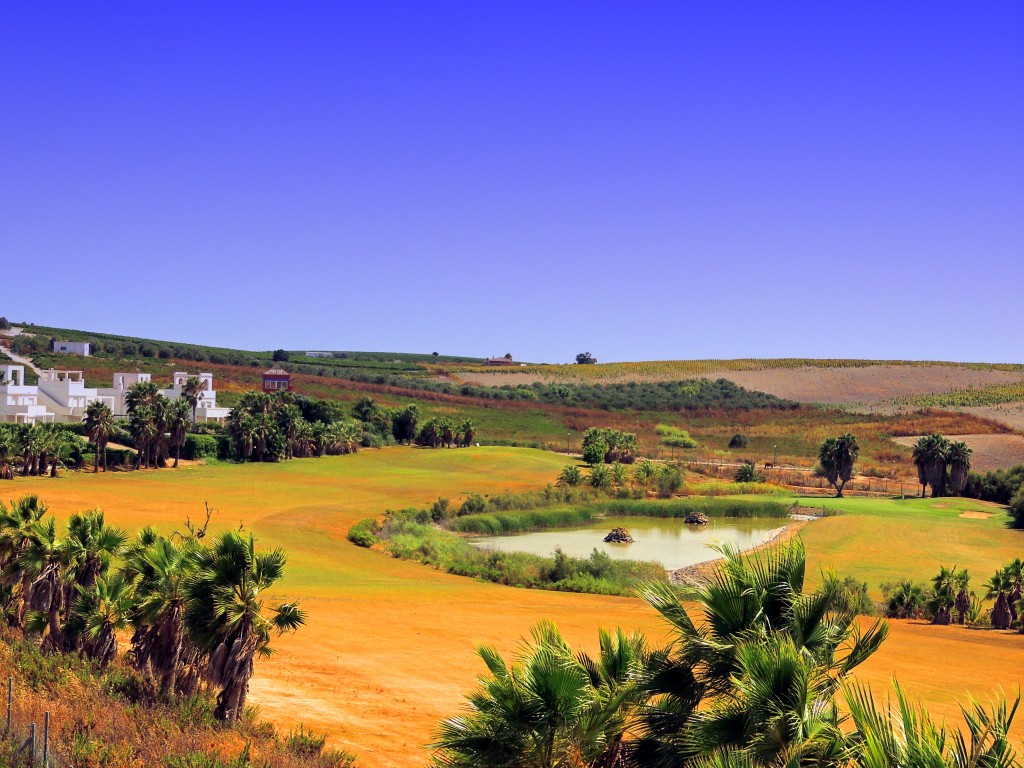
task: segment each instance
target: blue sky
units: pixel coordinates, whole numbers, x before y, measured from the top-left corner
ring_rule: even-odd
[[[0,13],[0,315],[48,324],[245,348],[358,349],[492,355],[559,363],[586,349],[602,360],[797,356],[1024,361],[1021,308],[1024,274],[1024,11],[1022,3],[386,3],[246,4],[16,4]]]

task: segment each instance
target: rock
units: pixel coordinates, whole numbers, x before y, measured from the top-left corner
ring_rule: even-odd
[[[628,530],[621,527],[617,527],[604,537],[604,542],[625,543],[633,543],[634,540]]]
[[[686,524],[705,525],[709,523],[709,518],[704,513],[696,511],[690,511],[687,515],[684,521]]]

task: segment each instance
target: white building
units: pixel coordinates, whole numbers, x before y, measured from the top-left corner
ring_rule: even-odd
[[[39,402],[39,387],[25,385],[23,365],[5,365],[0,367],[0,421],[28,424],[53,421],[55,415]]]
[[[101,395],[98,389],[85,387],[83,371],[60,371],[51,369],[40,373],[38,384],[41,403],[52,409],[58,419],[66,421],[81,421],[90,402],[100,400],[113,410],[114,406],[114,397],[110,395]]]
[[[231,409],[216,406],[216,392],[213,386],[213,374],[208,372],[202,372],[197,375],[203,386],[197,405],[195,416],[196,421],[213,421],[225,419],[230,415]],[[162,394],[173,400],[181,397],[185,385],[191,374],[184,372],[174,372],[171,389],[161,390]]]
[[[90,343],[86,342],[60,341],[55,340],[52,345],[53,347],[53,352],[86,356],[90,356]]]
[[[127,417],[127,410],[124,399],[126,391],[134,384],[151,381],[151,373],[137,373],[117,372],[113,374],[113,386],[109,388],[101,388],[97,390],[99,398],[109,398],[108,403],[115,417]]]
[[[139,373],[115,372],[113,376],[113,388],[97,390],[100,398],[110,398],[109,404],[116,418],[128,416],[125,401],[126,391],[136,384],[151,381],[151,373]],[[202,372],[197,376],[203,385],[195,412],[196,421],[213,421],[226,419],[230,415],[231,409],[217,406],[212,373]],[[159,389],[159,393],[172,400],[182,397],[184,387],[191,374],[179,371],[173,374],[171,388]]]

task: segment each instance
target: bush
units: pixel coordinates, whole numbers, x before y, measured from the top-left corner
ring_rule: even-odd
[[[680,428],[662,424],[656,425],[656,432],[661,438],[661,442],[665,445],[682,448],[696,448],[698,445],[697,441],[692,438],[687,431]]]
[[[464,501],[460,507],[458,513],[460,516],[465,515],[478,514],[484,512],[488,502],[479,494],[473,494]]]
[[[742,464],[737,470],[734,476],[735,481],[741,483],[760,483],[764,481],[764,477],[758,472],[755,465],[751,462],[747,461]]]
[[[366,548],[370,548],[379,543],[380,539],[376,536],[377,530],[377,524],[374,519],[370,518],[361,521],[353,525],[350,529],[347,535],[348,540],[358,546]]]
[[[213,458],[217,458],[220,451],[217,438],[211,435],[189,433],[186,436],[181,452],[182,458],[190,460]]]
[[[733,435],[729,442],[728,447],[731,449],[744,449],[748,447],[749,441],[748,436],[738,433]]]
[[[1008,510],[1013,519],[1013,528],[1024,528],[1024,485],[1016,493],[1010,502]]]
[[[663,466],[661,470],[658,474],[656,483],[659,497],[668,498],[677,492],[682,486],[682,476],[677,468],[667,466]]]

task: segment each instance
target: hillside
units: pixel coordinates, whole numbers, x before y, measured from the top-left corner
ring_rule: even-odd
[[[82,369],[88,386],[109,386],[114,371],[143,371],[165,380],[176,370],[213,372],[220,405],[230,406],[244,390],[260,387],[262,371],[274,364],[290,370],[297,393],[349,403],[368,396],[386,407],[416,402],[427,417],[460,415],[475,422],[481,444],[527,445],[560,450],[578,449],[581,433],[591,426],[606,426],[636,432],[646,455],[722,461],[771,460],[812,468],[820,441],[838,429],[859,435],[866,467],[878,477],[913,477],[907,447],[891,440],[937,431],[953,435],[989,436],[978,442],[979,466],[1004,466],[1024,459],[1018,439],[1000,437],[1024,428],[1024,365],[972,363],[803,359],[672,361],[578,365],[483,366],[480,357],[408,353],[336,352],[330,357],[311,357],[301,350],[286,351],[287,360],[274,361],[275,352],[232,349],[37,325],[23,324],[19,335],[0,335],[0,344],[30,357],[38,367]],[[668,451],[654,429],[660,423],[689,430],[700,447]],[[48,351],[51,337],[91,342],[94,353],[89,357],[61,355]],[[727,446],[736,432],[749,436],[748,448],[738,453]],[[723,378],[737,388],[723,390]]]

